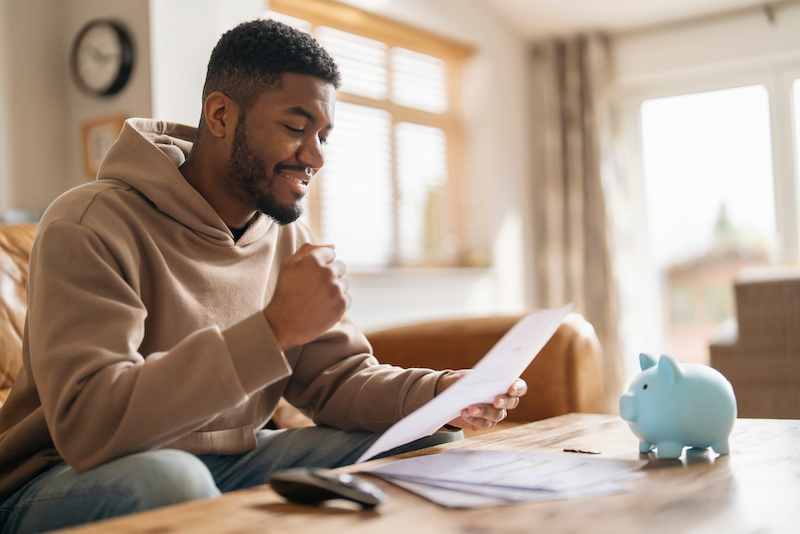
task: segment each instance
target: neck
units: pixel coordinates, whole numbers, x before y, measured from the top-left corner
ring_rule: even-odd
[[[237,228],[245,226],[252,219],[256,212],[242,205],[235,196],[224,178],[227,172],[225,166],[217,162],[228,161],[220,156],[214,157],[204,157],[206,153],[199,139],[180,170],[187,182],[200,193],[217,213],[228,227]]]

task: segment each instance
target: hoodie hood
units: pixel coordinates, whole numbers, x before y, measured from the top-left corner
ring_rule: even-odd
[[[125,183],[145,197],[160,211],[208,239],[228,246],[249,244],[263,235],[273,223],[271,219],[259,213],[241,238],[235,244],[230,231],[221,218],[203,196],[186,181],[179,169],[192,149],[196,128],[179,124],[148,119],[133,118],[126,120],[117,142],[112,145],[98,172],[98,181],[111,180]]]

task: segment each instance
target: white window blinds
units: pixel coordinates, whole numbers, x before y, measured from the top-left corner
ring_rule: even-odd
[[[335,59],[342,75],[343,83],[341,90],[345,92],[381,100],[387,98],[389,83],[389,73],[387,65],[388,48],[384,43],[327,27],[318,27],[315,33],[316,38]]]
[[[382,110],[345,103],[337,103],[335,127],[326,150],[326,164],[319,183],[320,197],[320,216],[321,238],[323,242],[335,244],[337,253],[349,266],[378,267],[390,264],[393,258],[393,204],[391,127],[392,121],[390,114]]]
[[[391,55],[392,73],[392,100],[398,104],[435,113],[442,113],[448,108],[446,77],[446,65],[441,59],[402,48],[397,47],[392,49]]]

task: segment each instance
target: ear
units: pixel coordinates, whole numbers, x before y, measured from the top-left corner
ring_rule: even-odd
[[[640,353],[639,357],[641,370],[643,371],[652,367],[656,366],[656,360],[651,355],[644,353]]]
[[[683,373],[679,363],[670,355],[662,355],[658,363],[658,373],[668,379],[669,381],[674,383],[678,381],[683,377]]]
[[[211,135],[218,138],[223,138],[227,135],[232,135],[235,130],[236,125],[239,115],[239,108],[238,104],[223,93],[217,91],[209,94],[204,102],[203,111],[206,128]]]

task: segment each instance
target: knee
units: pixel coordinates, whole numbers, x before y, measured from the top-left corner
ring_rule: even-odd
[[[379,454],[371,459],[383,458],[440,445],[464,439],[463,429],[455,432],[439,431],[429,436],[424,437]]]
[[[125,465],[121,466],[126,473],[127,480],[123,490],[127,497],[128,504],[133,507],[133,511],[140,511],[203,498],[215,497],[221,494],[205,464],[195,456],[187,452],[167,449],[136,454],[117,460]]]

